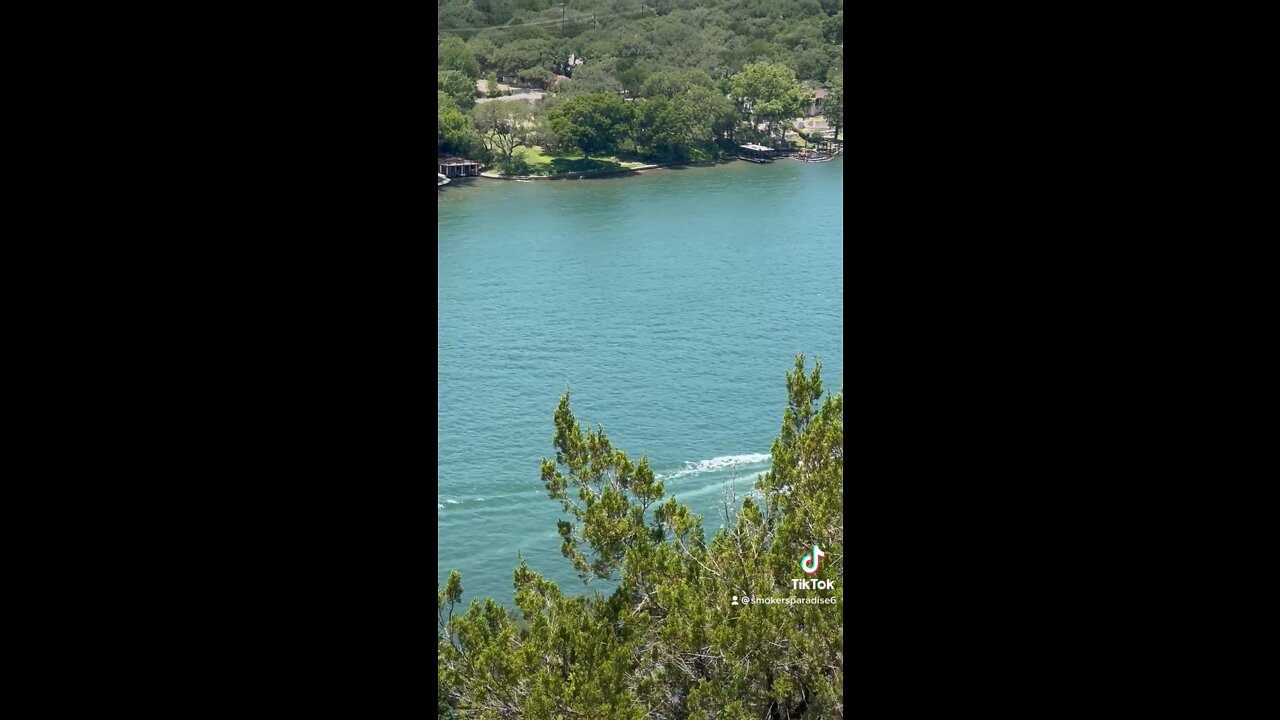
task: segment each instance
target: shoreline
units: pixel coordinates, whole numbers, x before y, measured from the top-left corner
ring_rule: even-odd
[[[496,180],[519,181],[588,179],[640,173],[655,170],[676,168],[712,166],[736,161],[736,158],[724,160],[715,160],[681,163],[676,162],[668,163],[648,164],[630,168],[624,168],[564,173],[552,175],[512,176],[501,176],[494,173],[482,172],[479,177]]]
[[[480,173],[477,177],[507,181],[527,182],[536,181],[561,181],[561,179],[585,179],[624,176],[649,172],[649,170],[664,170],[676,168],[706,168],[737,162],[737,157],[724,160],[702,160],[697,163],[657,163],[631,168],[619,168],[615,170],[584,170],[578,173],[562,173],[555,176],[500,176],[496,173]],[[806,160],[789,155],[783,156],[777,160],[795,160],[801,163],[826,163],[837,158],[844,158],[844,152],[823,160]]]

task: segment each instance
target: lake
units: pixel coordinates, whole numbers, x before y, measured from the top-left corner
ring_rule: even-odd
[[[461,570],[465,602],[488,595],[510,606],[517,555],[572,594],[585,588],[559,549],[560,502],[548,498],[539,478],[541,459],[553,456],[553,413],[562,392],[571,388],[572,408],[582,426],[602,425],[613,444],[636,461],[645,453],[671,495],[706,515],[708,538],[722,525],[717,512],[728,484],[742,495],[767,464],[786,402],[785,376],[798,352],[823,361],[824,387],[833,392],[843,387],[843,163],[841,158],[821,164],[785,159],[764,166],[743,162],[586,180],[517,182],[477,178],[457,181],[438,191],[438,582],[442,585],[451,570]]]

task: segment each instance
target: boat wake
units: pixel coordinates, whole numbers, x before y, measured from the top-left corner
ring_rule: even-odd
[[[712,472],[742,468],[748,468],[766,464],[771,460],[771,455],[767,453],[752,453],[717,457],[698,461],[685,461],[685,468],[660,476],[665,480],[670,480]]]

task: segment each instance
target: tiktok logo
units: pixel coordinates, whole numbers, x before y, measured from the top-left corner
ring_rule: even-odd
[[[802,570],[807,574],[813,574],[818,571],[821,558],[825,557],[826,553],[821,550],[817,545],[813,545],[813,552],[802,557],[801,562]]]

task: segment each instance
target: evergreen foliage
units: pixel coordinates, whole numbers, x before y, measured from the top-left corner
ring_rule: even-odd
[[[669,495],[643,456],[637,463],[610,443],[602,428],[583,428],[574,415],[566,392],[555,411],[554,458],[542,462],[541,477],[551,499],[558,501],[568,518],[560,522],[561,549],[585,582],[607,577],[620,581],[613,594],[574,594],[530,570],[522,558],[513,575],[515,612],[486,597],[461,610],[463,588],[457,571],[438,592],[438,681],[440,718],[596,718],[600,719],[687,718],[843,718],[843,392],[823,397],[820,362],[809,372],[799,356],[787,378],[789,400],[772,453],[772,470],[760,476],[724,528],[707,539],[702,518]],[[733,597],[832,597],[835,604],[733,605]],[[797,561],[817,545],[825,554],[815,574],[804,575]],[[816,592],[793,589],[793,578],[832,580],[833,590]]]

